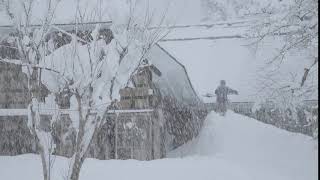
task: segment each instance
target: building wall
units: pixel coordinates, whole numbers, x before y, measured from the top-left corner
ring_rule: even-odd
[[[30,100],[30,97],[28,93],[27,77],[26,76],[22,71],[22,70],[21,66],[0,62],[0,108],[27,108],[27,105]]]
[[[10,117],[0,117],[0,155],[4,155],[9,156],[21,154],[31,153],[35,153],[37,150],[37,145],[35,139],[31,134],[28,128],[26,123],[27,121],[27,117],[20,116]]]
[[[125,113],[125,112],[117,114],[111,114],[110,119],[109,119],[112,124],[113,129],[111,135],[115,136],[110,138],[114,143],[106,143],[108,144],[112,144],[111,148],[109,148],[110,154],[116,159],[127,159],[150,160],[157,159],[161,158],[165,156],[163,140],[164,135],[163,132],[163,125],[159,118],[159,114],[162,111],[146,112],[142,111],[133,113]]]

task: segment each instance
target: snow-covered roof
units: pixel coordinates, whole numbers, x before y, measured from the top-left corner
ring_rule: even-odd
[[[176,25],[171,27],[172,31],[167,35],[163,41],[175,41],[188,40],[207,39],[212,40],[224,38],[242,38],[245,34],[248,28],[248,26],[257,20],[257,18],[249,18],[247,19],[240,19],[229,21],[218,21],[214,23],[202,23],[187,25]]]

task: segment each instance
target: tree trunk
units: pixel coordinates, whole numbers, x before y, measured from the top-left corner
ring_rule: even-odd
[[[50,180],[50,176],[49,172],[51,167],[49,167],[46,161],[45,152],[44,153],[44,148],[41,143],[37,134],[36,128],[36,124],[35,115],[36,117],[34,110],[32,109],[34,105],[33,105],[31,101],[31,106],[30,111],[32,120],[32,127],[29,127],[29,128],[32,132],[32,133],[36,138],[40,147],[40,155],[42,164],[43,174],[43,179],[46,180]],[[50,162],[50,159],[49,160]]]
[[[83,109],[82,108],[81,98],[79,94],[77,92],[76,97],[78,103],[79,123],[79,131],[76,140],[76,146],[74,154],[72,161],[71,170],[70,168],[69,171],[69,175],[68,180],[79,180],[80,175],[80,171],[84,161],[85,155],[86,154],[83,146],[80,145],[82,144],[84,137],[85,133],[85,129],[86,121],[87,120],[83,119],[82,114]]]
[[[50,172],[49,168],[51,167],[47,167],[46,159],[43,151],[43,147],[41,147],[40,150],[40,155],[42,163],[43,172],[43,176],[44,180],[50,180],[50,177],[49,170]]]
[[[80,171],[84,161],[84,157],[80,157],[79,152],[77,152],[74,158],[74,160],[71,171],[71,175],[69,176],[69,180],[79,180],[80,175]]]

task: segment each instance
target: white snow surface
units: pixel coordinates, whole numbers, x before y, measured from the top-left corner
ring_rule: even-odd
[[[199,136],[192,141],[177,149],[169,154],[170,158],[146,162],[131,160],[122,161],[118,160],[113,160],[101,161],[93,159],[87,159],[84,164],[80,177],[81,180],[102,180],[106,179],[115,180],[147,180],[151,179],[156,180],[193,180],[197,179],[206,180],[232,180],[236,179],[243,180],[315,180],[318,176],[317,166],[318,166],[317,158],[318,144],[312,138],[299,134],[291,133],[259,122],[255,120],[229,111],[225,117],[222,117],[213,112],[209,115]],[[29,154],[14,157],[0,156],[0,179],[21,180],[42,180],[41,163],[38,155]],[[53,180],[58,180],[63,179],[67,171],[68,163],[67,158],[57,157],[53,169]]]
[[[310,137],[303,135],[282,130],[260,122],[254,119],[228,111],[225,117],[219,115],[213,112],[206,119],[202,130],[199,137],[177,149],[170,153],[169,157],[192,157],[196,158],[203,157],[207,157],[212,158],[212,161],[218,160],[218,164],[222,161],[223,163],[231,165],[229,168],[236,168],[234,169],[229,169],[229,173],[238,172],[242,172],[243,178],[236,179],[269,179],[290,180],[317,179],[318,175],[318,162],[317,158],[318,152],[318,143]],[[212,170],[212,173],[219,171]]]

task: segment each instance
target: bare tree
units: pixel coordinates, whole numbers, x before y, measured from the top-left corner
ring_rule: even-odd
[[[277,10],[274,10],[274,7],[264,7],[265,11],[262,12],[261,21],[253,25],[252,37],[256,38],[256,43],[264,42],[264,41],[271,37],[281,39],[283,43],[281,47],[278,49],[278,53],[270,59],[267,65],[274,65],[281,66],[287,55],[293,52],[298,51],[303,53],[310,57],[311,61],[306,61],[305,67],[302,67],[304,71],[300,78],[300,87],[304,86],[309,76],[313,72],[317,72],[318,57],[317,53],[318,45],[318,1],[314,0],[294,0],[285,2],[279,1]]]
[[[274,55],[268,59],[266,64],[260,71],[259,76],[261,84],[260,85],[260,89],[265,92],[268,92],[266,96],[278,102],[281,100],[281,104],[285,107],[295,104],[299,104],[304,98],[309,97],[317,91],[318,57],[317,48],[318,50],[318,1],[314,0],[293,0],[289,1],[278,1],[275,6],[270,6],[264,7],[259,16],[260,20],[254,24],[250,32],[249,37],[254,39],[254,45],[257,45],[259,51],[264,51],[259,46],[267,42],[273,42],[275,51]],[[294,53],[296,54],[303,53],[303,58],[298,59],[303,66],[299,69],[295,69],[286,74],[284,72],[288,65],[287,61],[293,61],[299,58],[292,58]],[[275,46],[280,43],[279,47]],[[288,104],[289,98],[291,102]]]
[[[109,107],[113,101],[119,98],[119,90],[127,85],[132,76],[137,70],[143,60],[147,57],[150,50],[156,42],[157,42],[166,34],[160,29],[148,30],[152,22],[152,17],[147,14],[144,21],[139,21],[135,14],[135,9],[137,5],[132,5],[133,1],[129,1],[129,3],[122,7],[120,11],[127,11],[127,16],[122,19],[118,17],[113,17],[111,28],[114,38],[108,45],[103,40],[99,39],[99,25],[92,33],[93,40],[84,45],[79,44],[76,40],[71,46],[75,53],[73,57],[70,57],[76,68],[81,69],[80,74],[71,71],[74,76],[68,77],[69,81],[69,87],[73,95],[71,99],[72,108],[77,110],[71,117],[73,123],[77,130],[76,137],[75,152],[72,158],[68,178],[71,180],[79,180],[80,170],[85,159],[88,148],[92,139],[105,122],[108,113]],[[124,6],[128,9],[123,9]],[[85,54],[80,53],[85,51]]]
[[[45,47],[44,45],[46,36],[50,30],[52,20],[53,20],[55,9],[59,1],[50,0],[46,1],[46,14],[42,18],[42,22],[36,28],[31,24],[35,1],[33,0],[1,0],[1,9],[6,12],[9,20],[13,22],[14,35],[15,39],[15,43],[19,53],[19,62],[12,60],[1,59],[3,61],[19,64],[25,67],[28,80],[28,90],[31,97],[31,101],[28,108],[29,112],[28,117],[28,127],[37,140],[40,148],[40,152],[42,163],[44,179],[46,180],[50,180],[51,176],[51,170],[53,161],[52,154],[55,148],[55,147],[51,133],[51,126],[47,131],[41,126],[40,109],[44,104],[39,102],[41,95],[41,75],[42,69],[38,66],[45,56],[44,53]],[[55,114],[52,118],[51,125],[57,118],[59,114]]]
[[[265,100],[273,101],[282,112],[283,115],[287,117],[286,112],[290,111],[293,115],[297,115],[296,110],[302,106],[303,100],[314,97],[314,95],[318,90],[317,86],[318,84],[318,55],[317,51],[318,47],[318,0],[291,0],[289,1],[279,1],[262,8],[259,14],[260,20],[254,24],[249,32],[249,37],[254,39],[253,45],[260,51],[264,51],[265,43],[271,43],[275,52],[262,60],[267,60],[266,64],[261,68],[258,76],[259,84],[259,92]],[[289,62],[298,60],[301,62],[291,62],[291,64],[297,63],[302,64],[301,70],[298,69],[290,70]],[[300,53],[304,55],[299,59],[296,55]],[[297,120],[297,116],[292,118]]]
[[[142,3],[134,0],[128,1],[109,1],[109,14],[113,22],[110,28],[114,37],[111,42],[107,43],[100,35],[101,26],[98,24],[91,34],[90,40],[85,40],[75,34],[71,34],[57,27],[52,24],[56,5],[58,1],[48,0],[48,12],[40,28],[34,27],[31,22],[34,0],[17,1],[24,11],[24,19],[21,19],[12,12],[13,1],[3,1],[4,8],[9,18],[15,22],[15,28],[17,32],[17,44],[21,58],[19,61],[1,60],[7,62],[16,63],[27,67],[29,82],[29,91],[32,93],[34,88],[40,88],[36,85],[43,83],[48,88],[51,93],[50,97],[53,98],[65,88],[69,89],[71,94],[70,107],[67,111],[72,121],[72,125],[76,132],[75,145],[75,151],[71,159],[70,167],[67,178],[71,180],[78,180],[81,168],[86,156],[87,151],[94,134],[98,132],[108,116],[108,108],[113,101],[119,98],[119,90],[127,85],[130,79],[138,69],[142,61],[147,57],[152,46],[167,34],[163,28],[148,28],[155,25],[159,27],[164,22],[165,14],[155,24],[153,14],[148,7],[143,12],[137,10]],[[50,179],[51,156],[54,150],[54,146],[51,131],[47,132],[41,128],[41,120],[40,115],[44,105],[38,101],[37,94],[32,94],[32,99],[29,106],[29,115],[28,126],[33,134],[37,137],[41,148],[40,152],[43,166],[44,180]],[[72,42],[52,51],[49,55],[45,53],[45,40],[52,27],[72,37]],[[60,112],[58,108],[54,108],[54,115],[50,123],[52,125],[59,117]],[[78,22],[85,19],[83,14],[79,8],[76,16]],[[33,80],[35,76],[36,81]]]
[[[258,15],[262,13],[266,13],[268,9],[269,11],[273,9],[272,3],[277,0],[264,1],[258,0],[240,0],[242,1],[236,0],[201,0],[201,5],[203,13],[204,18],[203,20],[215,21],[228,20],[235,18],[236,18],[254,15]]]

